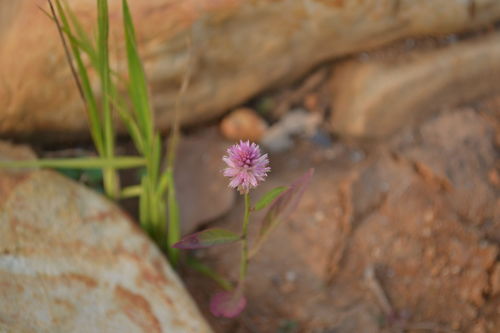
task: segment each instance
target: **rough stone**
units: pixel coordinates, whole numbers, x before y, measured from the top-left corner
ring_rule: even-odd
[[[139,44],[151,86],[159,126],[164,129],[171,122],[180,84],[187,68],[191,66],[192,80],[182,102],[182,123],[195,123],[213,118],[263,90],[298,77],[325,60],[373,48],[405,37],[453,33],[490,24],[500,18],[500,2],[493,0],[472,1],[438,0],[333,1],[317,0],[248,1],[244,0],[165,0],[145,1],[131,0],[130,4],[136,25]],[[73,136],[88,135],[85,113],[64,57],[60,41],[53,23],[37,6],[47,9],[46,0],[1,0],[0,5],[0,102],[0,132],[20,135],[40,132],[53,135],[70,132]],[[120,1],[110,0],[112,59],[123,60],[124,50],[121,42]],[[86,27],[93,25],[95,0],[72,0],[71,5]]]
[[[415,51],[408,54],[398,54],[380,58],[375,57],[365,60],[353,59],[337,64],[330,80],[331,104],[333,111],[331,122],[334,131],[346,137],[362,139],[385,138],[413,121],[421,120],[437,111],[472,101],[477,98],[499,91],[498,86],[500,79],[500,64],[497,60],[500,56],[500,33],[493,33],[486,36],[468,41],[458,42],[447,47],[421,51]]]
[[[182,138],[178,151],[175,171],[178,199],[180,207],[181,225],[183,234],[192,232],[203,224],[208,223],[228,212],[234,204],[236,192],[228,187],[227,179],[221,175],[224,165],[222,158],[229,144],[218,135],[216,129],[212,128],[190,136]]]
[[[488,184],[487,174],[499,154],[492,147],[496,126],[480,113],[467,108],[458,108],[427,120],[419,129],[404,130],[415,134],[412,139],[402,138],[382,144],[372,151],[366,151],[365,158],[356,162],[348,157],[355,151],[346,144],[333,161],[326,156],[327,151],[302,142],[290,154],[270,154],[273,171],[265,182],[251,194],[256,198],[270,188],[288,183],[310,167],[315,166],[315,174],[295,212],[271,236],[251,262],[247,286],[248,306],[246,319],[257,326],[266,319],[255,331],[277,331],[270,323],[282,319],[296,320],[301,330],[308,332],[349,331],[360,332],[387,332],[397,329],[416,330],[420,324],[435,323],[436,329],[468,332],[480,320],[486,320],[491,332],[498,331],[498,259],[499,249],[498,242],[488,235],[489,230],[498,230],[498,219],[491,210],[497,201],[496,194]],[[238,252],[214,247],[207,256],[216,270],[234,278],[237,274]],[[392,309],[388,312],[381,305],[380,296],[367,284],[365,270],[370,266],[376,269],[376,278]],[[243,207],[241,202],[220,223],[220,227],[238,230]],[[286,273],[295,271],[293,290],[280,288],[286,281]],[[249,232],[254,235],[259,229],[260,216],[252,215]],[[380,327],[363,316],[350,316],[360,311],[379,319]],[[323,159],[316,157],[322,153],[326,155]],[[466,204],[466,199],[477,204]]]
[[[189,333],[212,332],[204,320],[180,281],[157,248],[119,208],[94,192],[54,172],[42,170],[34,170],[25,172],[0,170],[0,332],[184,332]],[[2,158],[12,158],[18,151],[2,143],[0,149]]]
[[[491,294],[494,296],[500,294],[500,263],[496,263],[492,271],[491,276],[491,282],[490,280],[491,286]]]

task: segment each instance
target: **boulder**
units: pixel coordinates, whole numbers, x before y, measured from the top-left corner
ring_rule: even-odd
[[[263,90],[298,77],[323,61],[379,46],[404,37],[421,35],[454,33],[486,25],[500,19],[500,2],[495,0],[469,1],[443,0],[391,0],[377,1],[309,0],[255,1],[233,0],[162,0],[148,1],[130,0],[130,4],[136,25],[140,47],[151,86],[158,124],[163,129],[169,126],[183,75],[190,66],[193,78],[182,102],[181,115],[183,124],[192,124],[214,118]],[[63,50],[54,25],[38,7],[47,8],[47,0],[0,0],[0,115],[0,133],[22,135],[38,132],[47,134],[70,133],[75,137],[88,135],[85,112],[63,55]],[[120,1],[110,0],[113,58],[122,64],[124,53],[121,36]],[[71,5],[86,27],[94,25],[95,0],[72,0]],[[124,66],[118,66],[116,70],[123,70]]]
[[[412,122],[421,120],[437,111],[473,101],[478,98],[500,91],[499,85],[500,81],[500,33],[493,33],[483,37],[451,44],[450,46],[434,48],[406,53],[397,52],[380,57],[376,54],[359,59],[352,59],[336,64],[330,81],[331,105],[333,112],[331,119],[331,124],[335,132],[345,137],[365,140],[385,138]]]
[[[0,332],[171,332],[188,333],[212,332],[204,320],[179,279],[158,249],[129,218],[116,206],[98,194],[54,172],[45,170],[15,171],[0,170]],[[28,153],[1,143],[0,148],[0,158],[30,157]]]

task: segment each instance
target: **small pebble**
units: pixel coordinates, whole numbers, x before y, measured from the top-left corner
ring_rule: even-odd
[[[317,130],[313,135],[310,140],[315,144],[319,146],[324,148],[328,148],[332,146],[332,141],[329,135],[323,131],[321,130]]]
[[[350,155],[350,158],[352,162],[356,163],[359,162],[363,160],[365,156],[363,152],[358,150],[354,150]]]
[[[297,273],[293,271],[287,271],[285,277],[287,281],[294,282],[297,278]]]
[[[248,140],[258,142],[261,140],[267,130],[268,126],[266,122],[252,109],[248,108],[238,108],[225,117],[221,122],[220,126],[220,130],[223,136],[227,139],[236,141],[239,140]]]

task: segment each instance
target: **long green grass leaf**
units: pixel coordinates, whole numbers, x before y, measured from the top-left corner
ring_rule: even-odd
[[[167,171],[168,173],[167,192],[168,222],[167,236],[168,251],[169,257],[174,266],[178,262],[179,250],[171,247],[179,240],[181,235],[180,232],[179,206],[177,201],[175,185],[173,177],[173,172],[171,168]]]
[[[102,134],[101,121],[98,112],[97,104],[86,68],[82,59],[79,47],[78,40],[69,38],[72,53],[77,67],[79,78],[80,80],[88,115],[91,134],[95,145],[99,153],[104,152],[104,146]],[[57,12],[62,24],[63,31],[67,31],[72,35],[72,30],[65,12],[60,0],[56,0]]]
[[[113,105],[115,110],[117,111],[134,143],[135,146],[139,153],[144,154],[144,142],[139,128],[133,116],[124,108],[123,103],[118,102],[118,94],[116,96],[110,99]]]
[[[122,189],[120,198],[122,199],[134,197],[138,196],[142,196],[141,195],[143,191],[142,187],[139,185],[133,185],[135,186],[130,186]]]
[[[73,38],[77,38],[78,44],[83,51],[87,54],[94,68],[98,68],[98,55],[96,50],[87,32],[83,28],[80,22],[72,10],[68,6],[65,2],[65,9],[73,30],[76,31],[74,35],[72,34]]]
[[[147,143],[153,141],[153,132],[154,128],[150,105],[146,79],[145,74],[139,55],[136,42],[135,32],[132,19],[128,5],[126,0],[122,0],[125,37],[129,77],[129,91],[132,103],[137,116],[138,124]]]
[[[105,155],[111,158],[114,154],[114,137],[110,104],[109,97],[111,94],[111,88],[109,57],[108,43],[109,35],[109,24],[107,0],[97,0],[98,14],[98,45],[97,49],[99,58],[98,68],[100,76],[102,97],[103,131],[103,137],[105,144]]]
[[[115,168],[120,169],[140,167],[146,165],[146,159],[139,157],[117,157],[109,159],[107,158],[101,158],[88,157],[84,158],[58,159],[23,160],[15,161],[0,161],[0,168],[34,168],[38,167],[45,168],[77,168],[82,169],[105,168]]]
[[[141,176],[141,188],[143,189],[139,198],[139,220],[142,227],[149,233],[150,233],[150,228],[149,223],[150,220],[149,215],[149,206],[147,188],[147,180],[148,180],[146,175]]]

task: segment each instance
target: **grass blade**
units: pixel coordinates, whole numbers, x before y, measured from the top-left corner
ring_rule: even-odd
[[[98,12],[98,44],[97,48],[98,56],[98,67],[100,78],[102,95],[103,131],[103,137],[105,145],[105,153],[108,158],[114,155],[114,137],[110,105],[109,97],[111,94],[111,88],[108,42],[109,36],[109,24],[107,0],[97,0]]]
[[[140,167],[146,165],[146,159],[139,157],[119,157],[111,158],[89,157],[83,157],[85,158],[57,159],[24,160],[14,161],[0,161],[0,168],[63,168],[93,169],[96,168],[115,168],[120,169]]]
[[[123,10],[123,15],[125,35],[126,49],[129,77],[129,89],[131,100],[135,110],[139,126],[142,131],[145,141],[150,142],[153,140],[153,131],[154,127],[151,113],[151,109],[147,87],[147,83],[144,70],[140,59],[137,47],[135,32],[129,7],[126,0],[122,0]]]
[[[172,245],[176,243],[180,239],[181,233],[180,235],[179,206],[177,200],[175,186],[173,177],[173,173],[172,169],[168,169],[167,193],[168,221],[167,240],[169,257],[174,266],[175,266],[178,260],[179,250],[175,248],[172,248]]]
[[[77,39],[72,38],[68,38],[70,43],[72,54],[76,64],[78,72],[77,81],[79,77],[81,87],[81,91],[83,94],[84,103],[87,109],[91,134],[92,137],[97,150],[101,155],[104,150],[104,146],[102,134],[101,121],[98,112],[97,104],[86,68],[82,59],[80,49],[79,50],[80,45]],[[65,12],[60,0],[56,0],[56,4],[58,16],[60,19],[60,25],[54,12],[54,17],[56,20],[56,24],[58,24],[64,32],[69,32],[69,36],[72,36],[72,30]],[[67,11],[71,11],[69,7]]]
[[[104,150],[102,155],[111,159],[114,155],[114,146],[115,140],[109,96],[112,94],[112,84],[110,75],[109,52],[109,26],[108,7],[107,0],[97,0],[97,6],[98,14],[97,21],[98,31],[97,40],[98,68],[101,86],[102,102],[101,110],[102,112],[103,131],[102,133]],[[107,194],[113,198],[118,198],[119,194],[119,178],[116,172],[113,168],[106,168],[104,171],[104,186]]]
[[[78,40],[78,44],[83,51],[88,55],[93,67],[98,69],[98,56],[94,46],[92,42],[87,33],[86,33],[78,19],[72,10],[69,9],[67,3],[65,3],[65,9],[68,18],[73,30],[75,31],[75,35],[71,35]]]

